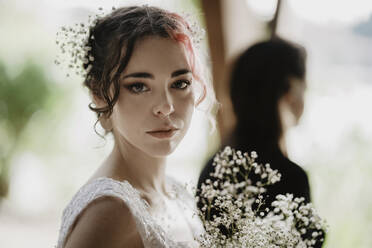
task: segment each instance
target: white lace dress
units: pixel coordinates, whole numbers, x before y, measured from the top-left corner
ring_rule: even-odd
[[[195,243],[187,242],[178,242],[172,239],[171,235],[167,234],[166,229],[154,217],[150,215],[147,202],[141,198],[139,192],[126,181],[119,181],[108,178],[97,178],[84,186],[78,191],[63,212],[61,229],[60,230],[57,248],[63,248],[67,237],[76,219],[88,204],[101,197],[108,196],[120,198],[128,207],[135,220],[137,229],[141,237],[144,247],[159,248],[168,248],[195,247]],[[171,188],[175,198],[174,200],[181,209],[184,214],[189,225],[195,238],[203,233],[203,228],[199,219],[194,215],[196,207],[192,196],[186,191],[184,187],[171,178],[167,178],[167,184]]]

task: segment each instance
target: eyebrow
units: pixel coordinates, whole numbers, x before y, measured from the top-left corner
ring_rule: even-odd
[[[176,77],[184,74],[191,73],[191,71],[187,69],[179,69],[181,70],[174,71],[171,75],[171,77]]]
[[[134,72],[136,73],[132,73],[127,75],[123,77],[123,79],[131,77],[138,78],[147,78],[154,79],[154,76],[152,74],[145,72]]]
[[[123,77],[123,79],[131,77],[136,78],[147,78],[154,79],[154,75],[150,73],[144,72],[136,72],[127,75]],[[171,73],[171,77],[176,77],[184,74],[191,73],[191,71],[187,69],[179,69],[181,70],[177,70]]]

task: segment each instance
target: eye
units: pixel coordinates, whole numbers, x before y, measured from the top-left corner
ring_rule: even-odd
[[[191,84],[192,83],[188,80],[181,80],[174,82],[171,87],[172,88],[183,90],[184,90],[190,86]]]
[[[134,84],[125,85],[126,88],[131,92],[137,94],[142,93],[150,90],[149,89],[144,83],[132,83]]]

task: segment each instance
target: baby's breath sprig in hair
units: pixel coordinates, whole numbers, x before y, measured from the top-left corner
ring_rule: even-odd
[[[87,22],[76,23],[71,26],[62,26],[57,33],[56,38],[56,44],[59,48],[60,54],[56,56],[55,63],[57,65],[62,66],[63,69],[67,69],[67,76],[70,76],[70,72],[74,73],[79,76],[85,77],[92,67],[91,63],[95,60],[90,51],[92,49],[88,44],[89,39],[94,39],[94,36],[89,36],[90,29],[96,25],[100,18],[104,17],[105,13],[102,7],[99,7],[97,13],[93,15],[89,15]],[[115,10],[114,6],[111,10]]]
[[[194,47],[196,48],[200,48],[201,43],[204,39],[205,35],[205,31],[198,23],[195,19],[195,16],[189,13],[183,12],[181,13],[181,17],[185,20],[188,25],[188,29],[191,39],[191,41]]]
[[[58,32],[57,31],[56,43],[60,50],[60,54],[56,56],[55,63],[68,71],[67,76],[70,76],[70,72],[85,78],[88,74],[92,67],[92,63],[95,59],[91,52],[92,48],[89,46],[90,40],[94,40],[94,36],[90,34],[90,30],[94,28],[98,21],[107,15],[101,6],[95,15],[89,15],[87,22],[76,23],[71,26],[62,26]],[[197,23],[192,15],[188,13],[182,13],[181,16],[185,21],[186,27],[185,31],[187,31],[191,42],[194,48],[200,48],[200,45],[205,35],[204,29]],[[116,7],[112,7],[112,11],[116,11]]]

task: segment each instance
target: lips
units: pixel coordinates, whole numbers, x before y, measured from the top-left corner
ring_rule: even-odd
[[[152,136],[159,139],[165,139],[173,137],[179,129],[175,128],[170,128],[168,129],[163,129],[151,131],[148,131],[147,133]]]

